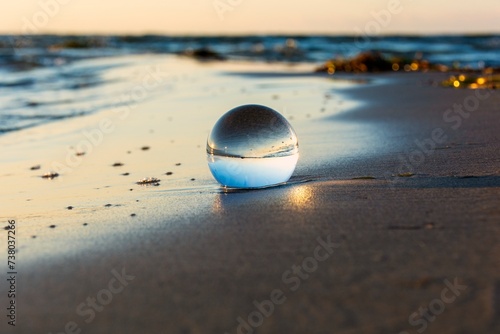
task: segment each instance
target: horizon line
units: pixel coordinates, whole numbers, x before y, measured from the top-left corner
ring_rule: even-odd
[[[225,32],[203,33],[188,32],[184,33],[174,32],[140,32],[142,33],[133,32],[127,33],[111,32],[107,33],[103,32],[91,32],[87,33],[77,32],[43,32],[32,34],[25,34],[17,32],[4,32],[0,31],[0,36],[82,36],[96,36],[109,37],[134,36],[139,37],[146,36],[187,37],[191,36],[196,37],[238,37],[261,36],[286,36],[309,37],[316,36],[339,37],[357,37],[366,36],[370,38],[383,37],[392,37],[399,36],[410,37],[455,36],[489,36],[500,35],[500,31],[464,32],[430,32],[426,33],[406,32],[392,32],[376,34],[335,33],[329,32],[245,32],[229,33]]]

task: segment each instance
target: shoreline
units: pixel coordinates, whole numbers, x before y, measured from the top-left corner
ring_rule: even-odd
[[[18,295],[20,332],[60,331],[68,321],[75,321],[83,329],[96,334],[114,332],[237,333],[238,318],[246,319],[256,308],[254,301],[270,300],[273,290],[282,290],[286,298],[258,328],[258,333],[302,332],[329,333],[333,328],[340,333],[415,332],[419,327],[408,323],[409,315],[440,297],[441,290],[456,279],[467,288],[432,322],[426,322],[429,333],[454,331],[486,333],[498,328],[498,259],[500,174],[499,93],[495,91],[455,130],[445,132],[448,138],[419,164],[411,177],[397,177],[400,155],[408,156],[437,129],[457,123],[443,121],[443,114],[456,103],[461,103],[474,91],[449,89],[425,84],[440,77],[432,74],[401,74],[351,76],[376,80],[370,83],[336,90],[334,82],[319,77],[288,79],[285,83],[275,78],[226,78],[215,65],[215,71],[180,86],[168,98],[146,101],[119,127],[73,173],[51,180],[34,179],[41,171],[29,171],[28,159],[14,166],[23,170],[9,170],[14,176],[1,176],[13,190],[17,181],[29,175],[32,201],[42,201],[35,210],[17,222],[23,242],[19,257],[28,256],[19,282],[26,288]],[[207,171],[203,143],[217,117],[243,99],[272,106],[288,118],[298,134],[301,156],[290,185],[255,191],[223,193]],[[79,304],[108,286],[112,270],[123,270],[136,278],[88,324],[75,310]],[[290,292],[290,279],[301,276],[287,273],[293,265],[307,266],[304,261],[313,255],[319,239],[329,238],[340,246],[299,281],[300,287]],[[138,187],[134,181],[149,176],[161,178],[160,187]],[[207,112],[197,113],[188,108],[195,99]],[[67,137],[53,136],[51,142],[64,148]],[[18,193],[18,209],[25,206],[26,193]],[[350,110],[349,99],[363,101],[362,105]],[[169,101],[164,113],[152,113]],[[47,184],[59,189],[53,194],[47,192]],[[187,86],[196,97],[188,98]],[[185,117],[175,116],[180,110]]]

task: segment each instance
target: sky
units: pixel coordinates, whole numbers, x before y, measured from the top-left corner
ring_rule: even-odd
[[[4,0],[0,5],[0,33],[28,34],[34,33],[83,34],[263,34],[271,33],[288,34],[305,34],[318,33],[327,34],[425,34],[448,33],[500,33],[500,0],[459,1],[455,0],[306,0],[299,1],[283,0],[84,0],[26,0],[8,1]]]

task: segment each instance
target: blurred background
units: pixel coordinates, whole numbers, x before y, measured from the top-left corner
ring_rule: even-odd
[[[52,121],[91,113],[108,108],[116,95],[132,80],[124,75],[142,64],[133,55],[146,54],[173,54],[208,61],[280,62],[294,64],[305,63],[322,73],[354,72],[452,70],[485,72],[475,77],[450,77],[449,85],[453,87],[477,87],[497,84],[489,75],[500,67],[500,3],[496,0],[470,2],[421,0],[360,0],[355,2],[320,0],[294,2],[259,0],[198,0],[176,1],[152,0],[107,1],[89,0],[26,0],[18,2],[3,2],[0,6],[0,134],[18,130]]]

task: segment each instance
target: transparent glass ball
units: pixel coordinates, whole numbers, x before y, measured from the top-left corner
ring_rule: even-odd
[[[299,157],[298,142],[295,132],[287,120],[275,110],[261,105],[243,105],[230,110],[219,119],[213,128],[207,140],[207,153],[208,165],[213,176],[222,186],[237,188],[260,188],[287,182],[293,173]]]

